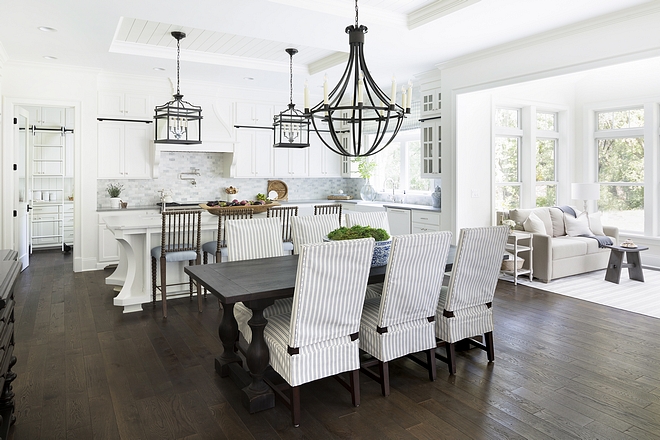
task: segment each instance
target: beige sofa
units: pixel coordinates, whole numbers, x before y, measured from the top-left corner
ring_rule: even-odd
[[[597,240],[586,237],[573,237],[566,235],[566,229],[564,221],[564,213],[558,208],[549,208],[545,207],[532,209],[516,209],[508,212],[508,217],[516,222],[516,229],[524,229],[523,225],[532,212],[543,221],[546,233],[533,233],[533,276],[545,282],[559,278],[606,268],[609,258],[610,250],[606,248],[600,248]],[[603,231],[616,245],[619,241],[618,227],[603,226]],[[526,260],[524,267],[528,268]]]

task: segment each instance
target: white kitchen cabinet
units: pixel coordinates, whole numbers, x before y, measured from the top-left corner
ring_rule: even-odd
[[[98,115],[101,116],[126,119],[152,119],[154,108],[150,95],[135,93],[127,93],[116,91],[104,91],[98,93]]]
[[[391,235],[402,235],[411,233],[411,209],[404,209],[387,207],[387,212]]]
[[[235,147],[234,151],[235,173],[234,177],[255,177],[264,178],[273,176],[273,161],[272,132],[268,130],[261,130],[239,129],[236,136],[238,144]]]
[[[37,249],[47,247],[61,246],[63,236],[62,231],[63,213],[61,204],[55,204],[51,205],[43,202],[34,202],[31,217],[31,232],[30,236],[32,249]]]
[[[310,148],[308,149],[309,173],[309,177],[341,177],[341,161],[343,156],[337,154],[324,145],[320,138],[314,133],[310,133]]]
[[[63,228],[63,242],[69,245],[74,245],[74,206],[73,202],[64,202]]]
[[[442,144],[441,123],[441,119],[434,119],[421,122],[421,137],[422,144],[421,155],[421,178],[437,178],[441,177],[441,151]]]
[[[146,179],[151,178],[150,171],[151,171],[150,136],[152,136],[151,127],[146,124],[102,121],[98,123],[98,178],[125,179]]]
[[[432,116],[439,116],[442,110],[441,88],[430,88],[426,90],[422,90],[421,109],[421,114],[422,118]]]
[[[412,209],[412,233],[436,232],[441,230],[441,217],[439,212],[416,210]]]
[[[282,178],[293,177],[307,177],[309,174],[309,163],[308,154],[309,148],[273,148],[273,161],[274,177]]]
[[[263,103],[241,102],[235,102],[235,125],[259,126],[268,127],[272,127],[274,115],[273,105]],[[271,138],[272,136],[272,132],[270,132]]]
[[[25,107],[29,113],[29,124],[41,127],[54,127],[58,128],[66,125],[66,118],[65,109],[60,107]]]

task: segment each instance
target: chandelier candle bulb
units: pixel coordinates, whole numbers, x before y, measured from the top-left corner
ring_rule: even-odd
[[[308,113],[309,107],[309,92],[308,83],[306,79],[304,87],[304,108],[306,113]]]
[[[407,98],[407,102],[405,108],[407,113],[411,113],[410,112],[412,101],[412,82],[409,81],[408,84]]]
[[[392,80],[391,94],[390,101],[390,105],[393,106],[395,105],[396,95],[396,80],[394,76],[393,75]]]
[[[407,99],[406,98],[406,91],[405,86],[402,86],[402,98],[401,96],[402,104],[402,108],[406,108]]]
[[[363,76],[361,73],[358,82],[358,87],[357,102],[359,103],[363,103]]]
[[[328,90],[327,75],[328,74],[324,75],[323,91],[324,93],[324,101],[323,101],[325,105],[328,105],[329,101],[328,94]]]

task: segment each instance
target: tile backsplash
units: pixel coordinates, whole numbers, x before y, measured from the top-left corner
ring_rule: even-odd
[[[102,179],[97,180],[97,207],[107,207],[111,204],[106,190],[108,183],[122,183],[124,188],[120,197],[132,206],[145,206],[154,205],[160,201],[159,191],[163,189],[170,190],[174,201],[181,202],[191,201],[222,200],[227,198],[223,188],[233,186],[239,189],[238,199],[254,199],[257,193],[266,193],[268,179],[242,178],[228,178],[222,176],[224,154],[205,153],[162,152],[159,168],[159,177],[154,179],[124,179],[120,180]],[[302,200],[325,199],[328,195],[336,194],[341,190],[359,200],[359,190],[363,183],[363,179],[345,178],[286,178],[289,200]],[[195,186],[189,181],[179,179],[179,174],[190,172],[195,168],[200,176],[186,175],[182,177],[195,178]]]

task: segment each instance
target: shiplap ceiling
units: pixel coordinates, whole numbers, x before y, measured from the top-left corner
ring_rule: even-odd
[[[48,66],[76,66],[112,72],[172,78],[175,74],[175,41],[169,32],[182,29],[189,36],[181,42],[182,78],[231,85],[286,90],[288,85],[288,56],[283,50],[289,46],[300,50],[294,58],[294,88],[300,91],[302,81],[309,79],[310,84],[320,84],[325,73],[334,84],[343,66],[349,49],[345,27],[354,23],[354,0],[117,0],[101,2],[74,0],[22,0],[18,2],[3,1],[0,16],[0,59],[5,52],[8,62],[39,63]],[[657,0],[359,0],[359,22],[369,28],[365,43],[365,57],[375,80],[386,85],[393,75],[402,83],[449,60],[566,26],[589,25],[590,21],[609,14],[624,14]],[[40,32],[38,26],[54,27],[58,32]],[[47,55],[58,59],[45,61]],[[157,66],[165,71],[153,71]]]

